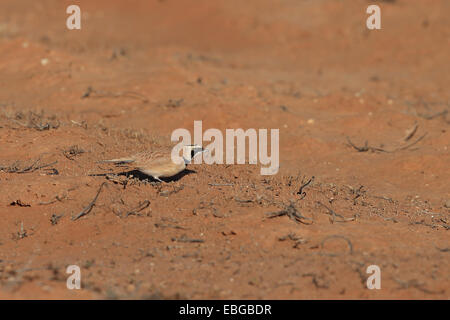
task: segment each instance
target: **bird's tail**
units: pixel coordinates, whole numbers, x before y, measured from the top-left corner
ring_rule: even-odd
[[[102,160],[98,162],[101,163],[117,163],[115,164],[122,163],[131,163],[135,161],[135,159],[131,158],[117,158],[119,159]]]

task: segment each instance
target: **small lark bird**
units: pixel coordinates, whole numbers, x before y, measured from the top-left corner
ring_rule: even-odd
[[[200,145],[187,145],[182,147],[183,154],[181,162],[175,163],[172,159],[171,155],[173,148],[171,147],[160,148],[156,150],[142,152],[127,158],[112,159],[100,161],[102,162],[120,164],[130,164],[130,166],[139,171],[154,178],[154,179],[162,182],[161,178],[170,178],[185,170],[188,164],[193,160],[196,155],[205,151]]]

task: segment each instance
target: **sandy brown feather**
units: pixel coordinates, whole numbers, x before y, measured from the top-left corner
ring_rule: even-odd
[[[155,178],[166,177],[170,177],[175,175],[183,171],[186,167],[185,163],[183,162],[179,164],[172,162],[171,156],[172,148],[167,147],[151,151],[145,151],[126,158],[121,158],[109,160],[103,162],[122,163],[129,163],[131,167],[143,173],[151,176]]]

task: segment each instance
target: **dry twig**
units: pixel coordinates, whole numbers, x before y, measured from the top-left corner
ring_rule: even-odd
[[[125,97],[137,99],[141,100],[144,103],[148,103],[149,101],[147,97],[141,94],[134,92],[130,91],[120,92],[114,93],[106,91],[96,90],[91,87],[88,87],[86,91],[82,96],[81,99],[88,98],[108,98],[106,97],[114,98]]]
[[[124,216],[128,217],[130,215],[138,215],[138,213],[146,208],[150,205],[150,201],[148,200],[146,200],[141,203],[139,203],[139,204],[136,208],[131,210],[132,211],[126,212],[128,213]]]
[[[305,183],[304,184],[302,180],[302,184],[303,183],[300,187],[298,192],[297,193],[299,196],[300,194],[300,199],[304,199],[306,196],[306,192],[303,191],[308,185],[314,181],[315,177],[316,176],[313,176]]]
[[[283,216],[287,216],[292,220],[298,223],[309,225],[313,223],[312,219],[304,216],[299,212],[298,211],[293,204],[294,203],[290,203],[285,209],[280,211],[274,212],[269,212],[265,215],[269,218],[273,218]],[[308,223],[305,220],[312,221]]]
[[[106,183],[107,182],[103,182],[100,186],[97,193],[95,197],[88,206],[83,209],[77,216],[72,217],[73,222],[74,221],[86,215],[91,211],[94,206],[97,199],[103,187]]]
[[[184,235],[179,238],[172,238],[171,240],[175,242],[176,240],[176,242],[193,243],[204,243],[204,240],[202,239],[191,239],[186,237],[186,235]]]
[[[321,243],[321,248],[323,249],[325,242],[329,240],[330,239],[344,239],[347,243],[349,247],[349,253],[352,254],[353,254],[353,247],[352,243],[347,237],[340,235],[332,235],[324,238]],[[334,256],[337,254],[330,254],[328,255]]]
[[[368,145],[368,141],[366,141],[364,146],[360,147],[356,146],[347,136],[347,139],[348,145],[352,147],[359,152],[366,152],[368,151],[377,152],[393,153],[398,151],[405,150],[413,146],[422,140],[427,134],[428,133],[425,133],[413,142],[409,144],[395,148],[391,150],[383,149],[385,148],[372,147]],[[408,138],[410,139],[412,136]]]
[[[333,210],[319,201],[317,203],[322,206],[326,208],[328,211],[327,215],[328,214],[332,216],[332,218],[330,218],[330,222],[333,223],[336,221],[337,222],[347,222],[356,220],[356,216],[355,216],[351,218],[346,218],[343,216],[339,214],[338,214]],[[336,220],[336,216],[337,217],[343,220]]]

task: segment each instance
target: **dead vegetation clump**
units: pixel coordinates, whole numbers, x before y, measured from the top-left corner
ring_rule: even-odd
[[[120,148],[123,149],[123,143],[125,143],[131,147],[133,147],[133,151],[136,152],[143,151],[136,149],[135,145],[139,147],[146,146],[156,147],[161,146],[166,146],[172,144],[170,137],[164,136],[158,135],[160,134],[151,133],[147,130],[143,128],[138,129],[132,128],[116,127],[108,125],[102,118],[93,127],[100,130],[101,135],[105,135],[109,137],[115,138],[113,142]]]
[[[86,151],[81,148],[77,145],[72,145],[74,146],[71,146],[67,149],[63,150],[63,153],[66,158],[70,160],[74,160],[75,157],[82,154],[86,152]]]
[[[30,165],[22,165],[20,161],[14,161],[11,165],[7,166],[0,166],[0,171],[2,171],[8,173],[19,173],[17,174],[29,173],[34,172],[41,169],[45,169],[46,170],[48,175],[57,175],[58,171],[54,168],[48,168],[50,167],[57,163],[57,161],[51,162],[52,163],[40,164],[41,160],[40,158],[36,160]]]
[[[56,129],[60,127],[60,123],[57,119],[55,115],[49,116],[45,116],[44,110],[38,113],[31,111],[25,113],[20,111],[17,112],[12,120],[23,127],[34,129],[40,131],[48,130],[52,129]]]

